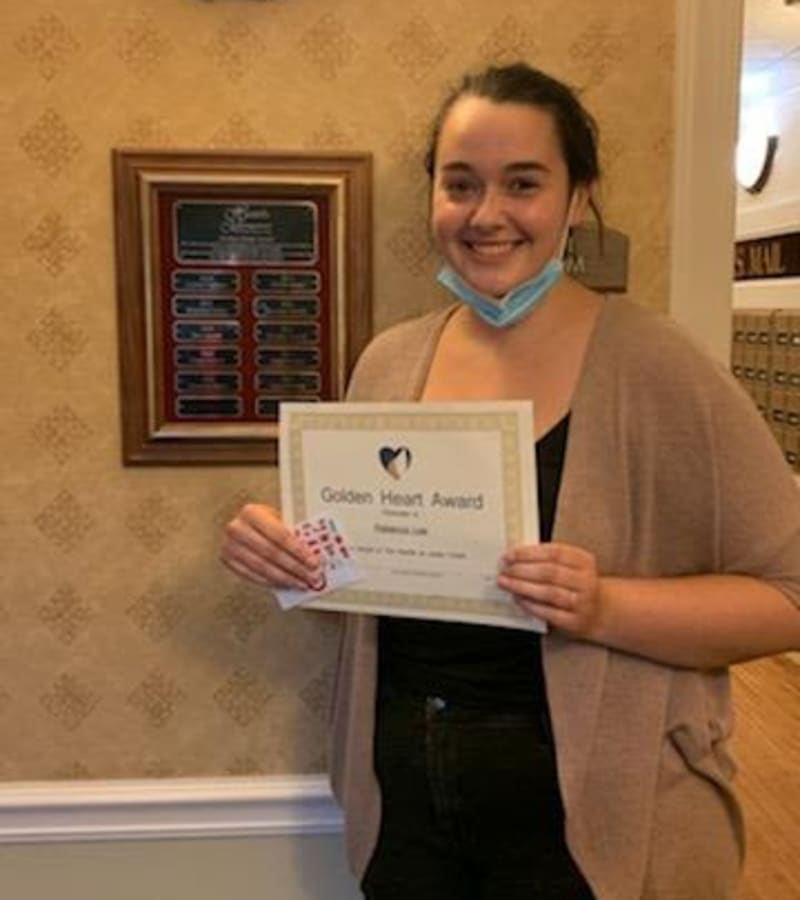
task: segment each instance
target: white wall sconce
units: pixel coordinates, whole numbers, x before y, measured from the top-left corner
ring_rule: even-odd
[[[770,135],[761,130],[751,129],[738,140],[736,155],[736,178],[739,185],[749,193],[756,194],[762,191],[766,185],[771,174],[778,145],[778,135]]]

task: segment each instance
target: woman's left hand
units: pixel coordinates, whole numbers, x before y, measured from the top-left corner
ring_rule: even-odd
[[[598,636],[602,608],[602,591],[595,558],[591,552],[576,546],[562,543],[543,543],[535,545],[520,545],[506,552],[501,559],[501,571],[498,577],[498,586],[513,593],[515,602],[525,611],[545,621],[551,626],[574,636],[589,639]]]

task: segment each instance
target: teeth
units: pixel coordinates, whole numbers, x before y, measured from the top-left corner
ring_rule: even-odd
[[[491,243],[472,243],[468,245],[472,251],[480,255],[487,256],[499,256],[508,252],[516,246],[513,241],[499,243],[495,242]]]

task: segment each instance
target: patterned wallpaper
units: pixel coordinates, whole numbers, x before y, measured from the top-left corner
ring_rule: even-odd
[[[277,501],[276,471],[267,467],[123,468],[120,461],[110,147],[326,149],[365,150],[375,154],[375,328],[435,305],[421,161],[428,123],[439,98],[464,69],[489,60],[526,58],[578,85],[602,124],[606,178],[603,197],[608,224],[633,235],[631,285],[634,296],[647,305],[666,309],[673,33],[673,4],[643,4],[636,0],[507,0],[498,7],[480,0],[407,0],[261,0],[70,0],[29,0],[0,6],[0,75],[3,128],[0,134],[1,256],[0,405],[2,411],[0,539],[0,778],[7,780],[311,772],[323,769],[325,709],[335,652],[336,619],[323,613],[279,613],[263,591],[240,584],[216,561],[221,526],[247,497]]]

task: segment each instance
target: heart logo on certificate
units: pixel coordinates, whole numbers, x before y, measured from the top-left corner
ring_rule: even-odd
[[[397,448],[383,447],[379,451],[379,460],[384,470],[394,479],[398,480],[407,472],[411,465],[412,455],[409,449],[405,445]]]

